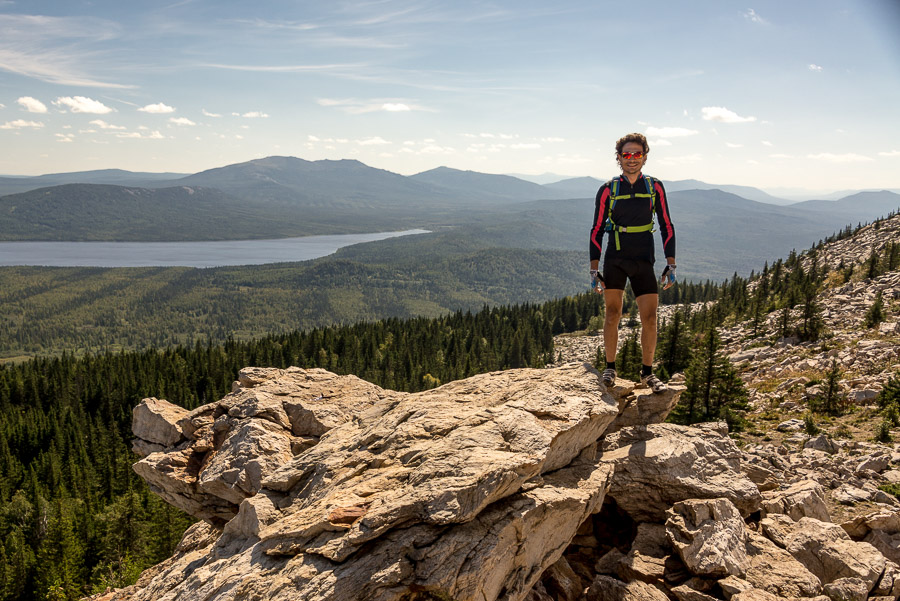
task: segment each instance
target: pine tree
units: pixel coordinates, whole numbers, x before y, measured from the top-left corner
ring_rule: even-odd
[[[814,410],[831,415],[839,415],[843,413],[845,409],[846,399],[840,388],[840,379],[843,372],[840,367],[836,358],[833,358],[831,366],[827,374],[823,393],[817,398],[811,400],[810,405]]]
[[[690,360],[691,352],[684,311],[678,310],[672,316],[661,328],[659,340],[656,351],[656,357],[662,370],[669,376],[686,368]]]
[[[865,326],[870,329],[877,327],[885,318],[883,298],[883,292],[879,290],[873,303],[867,311],[864,320]]]
[[[641,349],[637,331],[633,331],[625,340],[621,348],[617,353],[616,366],[618,377],[636,381],[640,380],[641,367],[642,363]]]
[[[740,430],[744,420],[734,411],[747,409],[748,394],[743,382],[728,359],[720,353],[721,341],[715,328],[710,328],[703,336],[701,343],[685,373],[686,389],[671,416],[672,421],[685,424],[724,419],[732,430]]]
[[[808,281],[803,291],[804,304],[803,305],[801,326],[798,332],[798,336],[801,341],[813,341],[819,339],[823,333],[825,328],[825,324],[822,315],[823,310],[821,305],[817,299],[817,290],[815,284]]]

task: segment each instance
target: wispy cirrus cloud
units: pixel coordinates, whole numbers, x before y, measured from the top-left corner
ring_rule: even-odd
[[[223,116],[221,114],[213,113],[208,111],[204,108],[203,110],[202,108],[202,114],[207,117],[215,118],[219,118]]]
[[[900,156],[900,150],[894,150],[883,152],[879,152],[878,155],[880,156],[891,157],[895,157]]]
[[[33,113],[47,113],[49,108],[41,101],[29,96],[24,96],[17,99],[17,103],[23,107],[27,111]]]
[[[119,26],[111,21],[92,17],[55,17],[38,15],[0,14],[0,70],[51,83],[87,87],[116,88],[132,88],[136,86],[107,81],[91,72],[92,70],[98,73],[107,69],[108,65],[101,51],[97,49],[99,43],[118,37],[121,32]]]
[[[107,114],[115,110],[94,99],[82,96],[75,96],[73,97],[60,97],[52,103],[59,107],[67,107],[71,112],[76,113]]]
[[[821,72],[825,69],[823,67],[814,63],[812,63],[808,65],[808,69],[811,71],[816,72]]]
[[[199,66],[205,67],[228,70],[259,72],[281,73],[300,72],[312,72],[321,71],[330,73],[345,69],[358,69],[366,66],[363,64],[320,64],[298,65],[247,65],[212,63],[208,63]]]
[[[701,110],[704,120],[713,121],[724,123],[743,123],[756,121],[756,117],[751,116],[743,117],[732,111],[724,107],[703,107]]]
[[[742,13],[745,19],[751,22],[762,25],[768,24],[769,22],[760,15],[752,8],[748,8],[747,10]]]

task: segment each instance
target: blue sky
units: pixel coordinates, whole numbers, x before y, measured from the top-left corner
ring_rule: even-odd
[[[443,165],[491,173],[590,175],[604,179],[614,174],[613,148],[616,138],[632,130],[646,133],[652,144],[646,172],[668,180],[694,178],[713,183],[818,190],[900,187],[900,2],[893,0],[716,0],[620,2],[592,1],[300,1],[0,0],[0,173],[25,175],[106,168],[187,173],[271,155],[290,155],[310,160],[349,158],[398,173],[411,174]]]

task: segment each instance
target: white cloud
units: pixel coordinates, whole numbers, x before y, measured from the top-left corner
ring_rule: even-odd
[[[321,139],[313,135],[308,135],[307,139],[308,139],[309,142],[317,142],[321,141]]]
[[[19,97],[17,101],[26,111],[33,113],[47,113],[48,110],[45,104],[34,98],[29,96]]]
[[[729,148],[741,148],[745,145],[741,144],[738,144],[734,143],[726,142],[726,146]]]
[[[387,141],[377,135],[376,137],[369,138],[361,140],[357,140],[356,143],[361,146],[386,145],[391,144],[391,142]]]
[[[268,114],[258,111],[250,111],[252,112],[247,112],[241,115],[242,117],[247,118],[268,118],[269,116]]]
[[[663,138],[652,140],[652,141],[648,140],[648,144],[652,147],[657,146],[673,146],[672,142],[668,140]]]
[[[187,118],[183,117],[171,117],[168,122],[178,125],[188,126],[192,126],[196,125],[196,123]]]
[[[44,127],[43,122],[27,121],[20,119],[16,120],[7,122],[2,125],[0,125],[0,129],[10,129],[33,128],[37,128]]]
[[[519,143],[508,146],[512,149],[537,149],[541,148],[541,145],[537,143]]]
[[[102,120],[98,119],[90,121],[90,124],[95,125],[103,129],[118,130],[122,130],[127,129],[123,126],[118,126],[110,124]]]
[[[175,108],[170,106],[163,103],[157,103],[155,104],[151,104],[137,109],[138,111],[143,112],[154,114],[167,114],[175,112]]]
[[[900,150],[895,149],[887,152],[879,152],[878,155],[880,156],[891,157],[900,156]]]
[[[52,103],[57,106],[63,106],[67,107],[74,113],[106,114],[114,111],[112,108],[105,106],[102,102],[81,96],[75,96],[73,97],[60,97]]]
[[[703,120],[714,121],[725,123],[740,123],[756,121],[756,117],[742,117],[730,110],[724,107],[702,107]]]
[[[558,143],[565,142],[565,139],[560,137],[549,137],[547,138],[540,138],[540,141],[543,142],[554,143]]]
[[[645,133],[649,136],[654,136],[662,138],[683,137],[699,134],[699,131],[678,127],[664,127],[660,128],[656,127],[648,127]]]
[[[120,132],[116,134],[116,137],[126,139],[164,139],[165,135],[164,137],[159,131],[154,131],[146,135],[145,135],[140,132]]]
[[[62,134],[58,133],[54,135],[56,136],[58,142],[72,142],[74,138],[74,134]]]
[[[843,163],[864,162],[873,161],[874,159],[866,156],[853,153],[837,154],[827,153],[807,154],[807,158],[835,163]]]
[[[743,13],[742,13],[745,18],[754,23],[761,24],[767,24],[768,22],[757,13],[753,8],[749,8]]]
[[[823,67],[819,65],[813,63],[808,65],[808,69],[815,72],[821,72],[823,71]]]
[[[384,111],[387,112],[410,112],[415,111],[436,112],[433,110],[406,100],[390,99],[371,99],[365,100],[353,98],[336,99],[328,98],[321,98],[316,101],[321,106],[338,108],[350,114],[361,114]]]
[[[773,145],[774,144],[767,140],[763,140],[762,139],[761,144],[768,147],[772,147]]]
[[[205,116],[215,118],[219,118],[223,116],[221,114],[213,113],[208,111],[204,108],[203,110],[202,108],[202,114]]]

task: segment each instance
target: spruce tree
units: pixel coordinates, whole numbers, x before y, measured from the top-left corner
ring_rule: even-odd
[[[642,362],[641,349],[637,331],[633,331],[625,340],[622,346],[617,352],[616,365],[617,373],[619,377],[639,382]]]
[[[686,368],[690,360],[691,351],[686,322],[684,315],[690,310],[677,310],[661,329],[659,340],[656,351],[656,358],[660,366],[669,376]]]
[[[721,341],[716,329],[712,326],[704,335],[685,373],[686,389],[671,416],[671,421],[686,424],[722,419],[728,422],[730,430],[741,430],[743,421],[735,411],[748,409],[748,395],[745,385],[728,359],[720,353]]]
[[[883,298],[883,292],[879,290],[873,303],[867,311],[864,320],[865,326],[870,329],[877,327],[885,318]]]
[[[822,316],[822,307],[817,298],[817,290],[814,282],[807,282],[803,292],[804,302],[802,312],[802,321],[798,334],[801,341],[813,341],[819,339],[825,330],[824,320]]]

